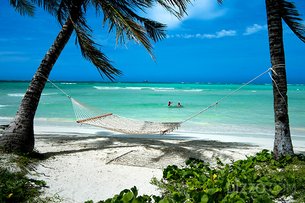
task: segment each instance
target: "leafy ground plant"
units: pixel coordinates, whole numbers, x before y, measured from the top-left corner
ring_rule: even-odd
[[[45,182],[36,180],[29,178],[27,178],[23,172],[18,172],[12,173],[10,172],[6,169],[0,168],[0,202],[35,202],[37,198],[41,193],[39,189],[40,188],[45,186]]]
[[[267,150],[263,150],[254,156],[248,157],[244,160],[239,160],[230,164],[225,165],[217,158],[217,166],[212,168],[201,160],[191,158],[186,163],[186,167],[182,168],[172,165],[164,169],[163,173],[163,177],[160,181],[153,177],[151,183],[159,188],[162,192],[162,196],[147,196],[149,195],[138,196],[137,187],[124,190],[119,194],[100,203],[131,203],[144,202],[148,203],[152,202],[161,203],[216,203],[220,202],[233,203],[241,203],[245,202],[254,203],[264,203],[273,202],[289,196],[293,198],[295,202],[305,202],[305,188],[304,184],[305,180],[305,156],[299,155],[282,157],[279,161],[273,160],[273,154]],[[93,203],[93,201],[88,201],[85,203]]]
[[[37,161],[28,155],[22,154],[8,154],[0,150],[0,160],[1,164],[0,169],[0,202],[12,203],[21,202],[19,203],[26,202],[45,202],[40,197],[41,193],[41,188],[46,186],[46,183],[44,181],[36,180],[32,178],[27,177],[28,174],[35,169],[35,164]]]
[[[144,202],[148,203],[153,201],[154,199],[154,202],[160,202],[161,198],[156,196],[147,196],[149,195],[138,196],[138,191],[136,187],[134,187],[129,190],[130,189],[126,189],[120,192],[120,194],[116,195],[112,198],[110,198],[105,201],[100,201],[97,203],[114,203],[118,202],[127,203],[131,202],[134,203],[140,203]],[[84,203],[93,203],[93,201],[88,201]]]
[[[302,155],[296,155],[295,157],[287,156],[282,158],[278,161],[273,159],[273,155],[265,149],[254,156],[248,157],[244,160],[240,160],[230,164],[224,165],[218,158],[218,164],[215,168],[205,165],[203,161],[196,159],[189,159],[186,163],[187,167],[183,168],[179,168],[175,165],[167,167],[163,173],[163,177],[160,181],[153,179],[152,184],[157,185],[163,193],[163,197],[167,198],[172,202],[200,202],[204,203],[221,202],[272,202],[284,196],[292,196],[298,202],[305,202],[305,189],[304,185],[305,179],[304,175],[305,169],[305,157]]]

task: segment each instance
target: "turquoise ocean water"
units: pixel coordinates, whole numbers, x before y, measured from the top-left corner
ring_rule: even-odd
[[[227,95],[241,86],[241,84],[193,84],[171,83],[105,83],[83,82],[55,82],[56,85],[72,97],[77,100],[105,111],[114,113],[122,116],[141,120],[167,122],[177,122],[182,121],[201,111]],[[272,85],[248,85],[219,103],[216,107],[213,107],[201,114],[183,124],[179,131],[184,132],[225,134],[256,137],[267,136],[273,137],[274,133],[273,104]],[[35,122],[46,121],[59,125],[64,121],[70,123],[75,122],[74,112],[70,100],[60,91],[48,82],[43,92],[37,112]],[[20,104],[22,98],[30,82],[0,82],[0,124],[7,124],[14,116]],[[290,124],[292,135],[295,139],[305,139],[305,85],[288,85],[288,91]],[[174,107],[179,101],[183,106],[183,108],[167,108],[168,101],[172,101]]]

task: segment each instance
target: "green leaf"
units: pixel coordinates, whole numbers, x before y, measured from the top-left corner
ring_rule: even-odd
[[[256,180],[257,178],[257,174],[255,172],[253,175],[253,180]]]
[[[275,196],[277,196],[279,192],[283,189],[281,186],[278,185],[274,186],[274,187],[271,193]]]
[[[161,199],[163,200],[159,201],[159,203],[171,203],[166,199]]]
[[[199,203],[207,203],[209,199],[210,198],[206,195],[205,195],[201,197],[201,202]]]
[[[173,174],[170,173],[172,172],[168,171],[166,178],[167,179],[169,179]]]
[[[133,199],[131,203],[142,203],[136,199]]]
[[[124,194],[123,199],[122,197],[123,202],[128,202],[133,199],[134,196],[132,192],[127,192],[129,193]]]
[[[207,177],[203,174],[201,175],[200,176],[201,181],[205,182],[207,179]]]
[[[292,158],[291,155],[286,155],[285,159],[288,160],[290,160]]]
[[[264,176],[260,178],[257,182],[267,182],[268,180],[268,178]]]
[[[211,196],[212,195],[216,192],[213,188],[211,188],[207,190],[206,193]]]
[[[138,196],[138,191],[135,185],[132,189],[131,187],[131,190],[136,198],[137,194]]]

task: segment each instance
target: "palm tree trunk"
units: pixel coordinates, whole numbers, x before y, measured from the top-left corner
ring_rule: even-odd
[[[287,88],[287,84],[285,64],[284,46],[283,44],[282,21],[280,13],[281,6],[280,5],[282,0],[266,0],[267,18],[268,25],[269,43],[270,53],[272,66],[273,70],[272,74],[273,82],[274,108],[275,128],[275,137],[273,153],[275,159],[279,159],[283,155],[294,155],[290,132],[288,110]]]
[[[3,135],[0,139],[0,145],[13,151],[29,152],[33,151],[35,142],[34,139],[34,129],[33,131],[34,118],[42,92],[45,86],[48,77],[57,59],[70,38],[74,29],[74,27],[70,18],[68,18],[62,28],[51,47],[48,51],[43,59],[32,80],[21,102],[19,109],[16,114],[13,120],[10,124],[8,128],[4,131]]]

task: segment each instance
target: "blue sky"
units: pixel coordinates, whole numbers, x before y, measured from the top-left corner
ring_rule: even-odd
[[[97,42],[102,45],[101,50],[114,62],[114,66],[123,72],[123,76],[117,78],[116,81],[129,82],[140,82],[146,80],[150,82],[179,82],[220,83],[243,83],[248,81],[266,70],[270,67],[270,61],[265,4],[264,0],[247,1],[237,0],[226,0],[220,7],[216,0],[198,0],[188,7],[188,15],[181,22],[165,12],[161,7],[155,7],[147,12],[147,17],[168,24],[167,33],[168,37],[162,41],[154,44],[155,62],[143,47],[130,41],[125,45],[116,45],[114,35],[109,35],[102,27],[102,19],[96,17],[92,11],[88,15],[88,21],[94,31],[94,36]],[[9,5],[9,1],[0,1],[0,20],[1,24],[0,41],[0,80],[31,80],[45,54],[52,44],[60,29],[59,25],[54,18],[42,10],[37,8],[35,18],[20,15]],[[50,80],[85,81],[110,81],[106,78],[102,79],[94,66],[81,57],[80,49],[75,44],[75,35],[73,35],[57,61],[50,75]],[[305,84],[305,44],[294,35],[284,23],[284,42],[288,83]],[[305,0],[294,0],[300,14],[305,15]],[[267,74],[255,82],[259,83],[271,83],[270,78]]]

